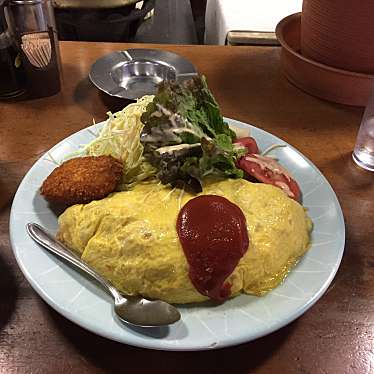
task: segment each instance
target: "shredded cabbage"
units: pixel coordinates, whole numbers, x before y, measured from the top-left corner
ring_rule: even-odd
[[[107,113],[109,117],[97,138],[83,148],[83,153],[90,156],[110,155],[123,162],[123,173],[122,182],[118,189],[123,190],[131,189],[135,184],[150,177],[155,175],[156,169],[147,162],[145,160],[143,156],[143,146],[140,141],[140,135],[144,125],[141,121],[141,114],[146,111],[147,105],[153,101],[154,96],[150,95],[146,95],[139,99],[134,103],[130,104],[120,111],[113,114],[110,112]]]

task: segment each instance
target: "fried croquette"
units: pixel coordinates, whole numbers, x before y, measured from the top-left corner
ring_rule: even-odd
[[[122,176],[123,171],[123,167],[121,162],[111,156],[88,156],[70,159],[59,166],[45,179],[40,189],[40,193],[50,202],[69,206],[74,204],[87,203],[91,201],[101,199],[114,192]]]

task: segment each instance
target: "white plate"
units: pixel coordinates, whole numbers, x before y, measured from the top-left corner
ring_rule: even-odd
[[[323,294],[331,282],[339,266],[344,251],[345,229],[342,212],[336,196],[328,182],[315,166],[300,153],[291,146],[276,149],[273,153],[293,175],[300,185],[303,195],[303,203],[314,223],[311,248],[280,286],[262,298],[243,295],[230,300],[219,306],[183,306],[179,308],[182,316],[181,321],[169,328],[135,329],[122,324],[114,318],[109,297],[100,289],[37,245],[26,234],[25,225],[29,222],[39,223],[53,233],[57,231],[57,218],[43,198],[38,193],[39,187],[55,166],[49,159],[61,160],[80,146],[93,139],[92,127],[72,135],[55,146],[32,167],[21,183],[13,201],[10,220],[10,235],[12,247],[21,270],[37,293],[53,308],[70,320],[90,331],[113,340],[136,346],[164,350],[199,350],[225,347],[247,342],[270,333],[288,324],[309,309]],[[256,139],[262,150],[273,144],[287,143],[264,131],[249,125],[251,133]],[[248,130],[248,125],[237,121],[227,119],[230,125]]]

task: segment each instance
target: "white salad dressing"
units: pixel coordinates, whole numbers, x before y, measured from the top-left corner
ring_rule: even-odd
[[[262,170],[268,169],[274,173],[279,175],[283,174],[289,182],[291,179],[291,177],[288,171],[284,168],[276,161],[269,157],[263,156],[256,154],[252,154],[254,155],[247,155],[245,156],[245,160],[249,161],[254,162],[259,165]]]

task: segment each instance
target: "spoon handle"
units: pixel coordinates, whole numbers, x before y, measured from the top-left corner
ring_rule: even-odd
[[[104,287],[114,298],[116,300],[122,299],[122,297],[114,286],[84,262],[75,254],[69,249],[56,239],[43,228],[39,225],[35,223],[29,223],[26,225],[26,229],[31,238],[46,249],[69,262],[71,264],[88,274]]]

